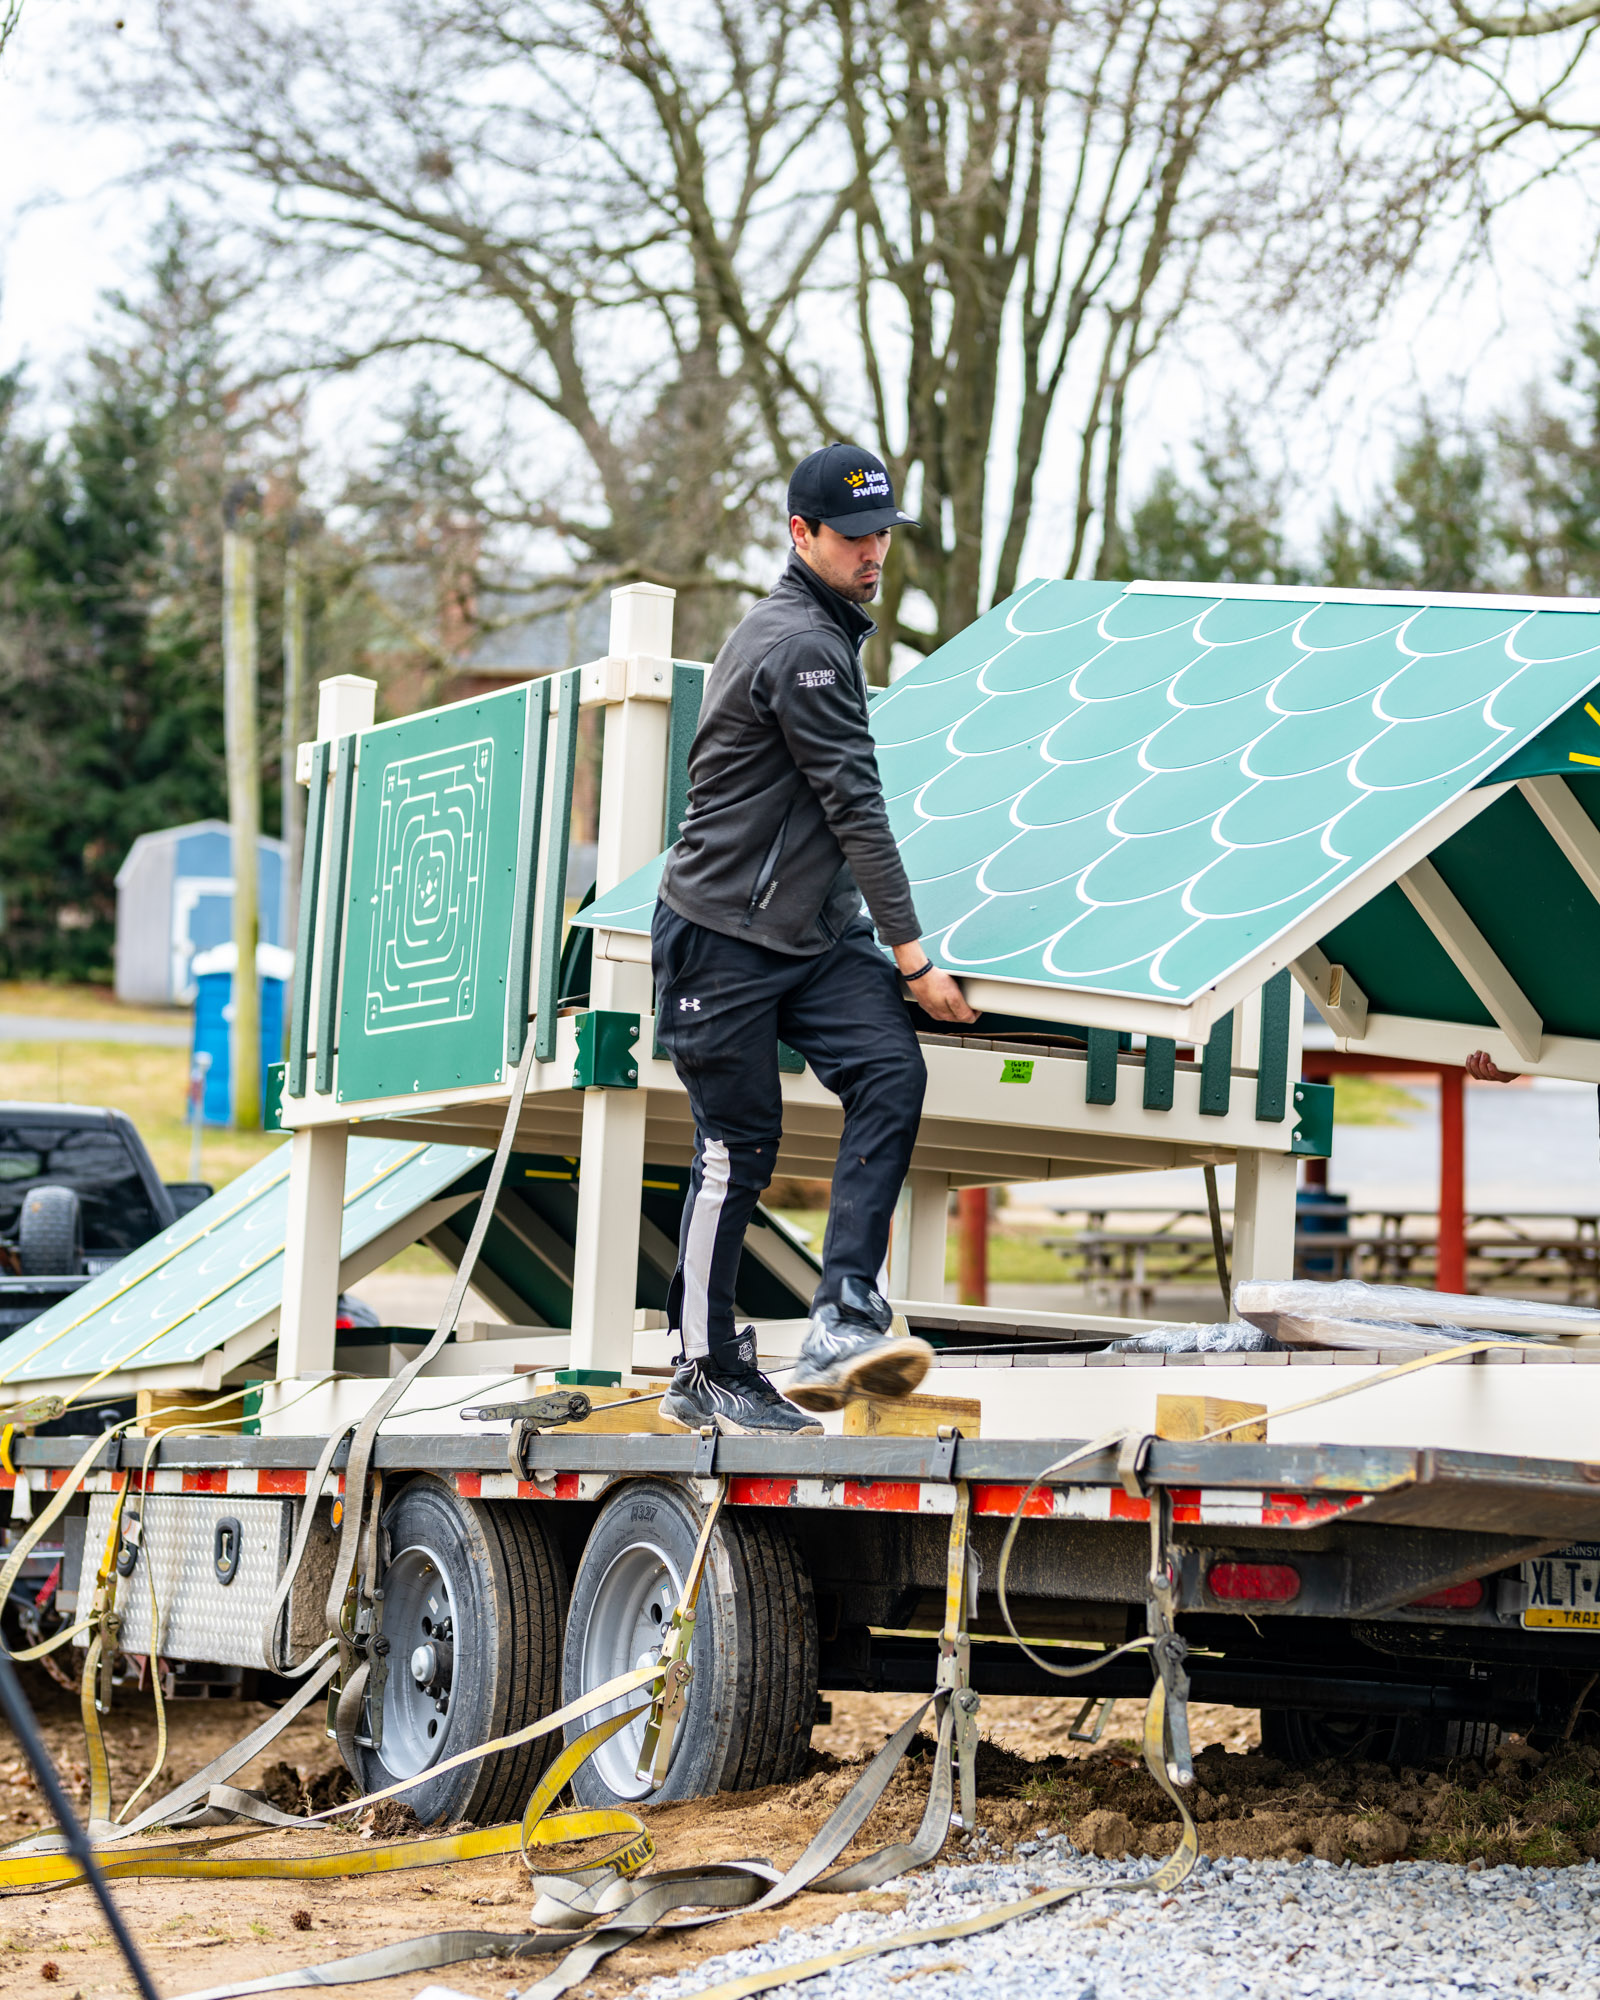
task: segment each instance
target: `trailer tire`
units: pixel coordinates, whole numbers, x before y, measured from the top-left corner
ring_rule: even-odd
[[[32,1188],[23,1199],[18,1220],[18,1259],[23,1277],[80,1275],[85,1267],[81,1205],[78,1193],[70,1187],[46,1184]]]
[[[377,1790],[487,1739],[516,1731],[556,1707],[567,1578],[559,1549],[535,1510],[526,1504],[465,1501],[447,1483],[426,1474],[407,1483],[385,1510],[384,1632],[389,1641],[383,1749],[360,1748],[362,1791]],[[520,1814],[537,1779],[559,1746],[546,1738],[426,1781],[401,1796],[425,1825],[466,1819],[493,1825]]]
[[[690,1687],[666,1781],[650,1798],[663,1803],[729,1790],[748,1790],[793,1779],[804,1769],[815,1712],[819,1661],[812,1581],[786,1532],[776,1522],[724,1512],[713,1537],[697,1611]],[[563,1663],[563,1703],[656,1655],[656,1636],[668,1620],[693,1556],[703,1516],[686,1489],[664,1481],[637,1481],[612,1496],[595,1523],[574,1578]],[[572,1787],[581,1804],[592,1807],[632,1803],[648,1794],[633,1774],[643,1723],[635,1723],[600,1748],[576,1773]],[[568,1724],[568,1741],[638,1697]]]
[[[1298,1769],[1329,1761],[1387,1763],[1394,1767],[1442,1768],[1460,1760],[1490,1756],[1502,1731],[1493,1722],[1418,1716],[1373,1715],[1304,1709],[1262,1709],[1260,1718],[1262,1751]]]

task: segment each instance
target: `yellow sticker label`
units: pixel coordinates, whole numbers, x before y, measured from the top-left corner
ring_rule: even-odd
[[[1523,1613],[1522,1622],[1525,1627],[1564,1629],[1600,1629],[1600,1608],[1540,1608],[1528,1609]]]

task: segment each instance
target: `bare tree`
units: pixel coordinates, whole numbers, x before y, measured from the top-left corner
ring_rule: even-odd
[[[1326,0],[689,0],[387,0],[291,18],[254,0],[156,0],[134,82],[96,99],[162,135],[158,172],[179,175],[229,212],[279,286],[277,367],[424,372],[481,404],[493,384],[513,435],[487,506],[502,525],[539,537],[578,595],[639,575],[680,589],[685,643],[711,647],[777,526],[782,474],[803,449],[866,429],[882,445],[926,522],[890,568],[883,642],[936,643],[1017,582],[1025,560],[1071,574],[1116,567],[1120,469],[1137,373],[1197,302],[1284,297],[1315,260],[1302,241],[1330,186],[1303,167],[1333,102],[1320,85]],[[1070,527],[1051,541],[1035,525],[1042,483],[1064,500]]]

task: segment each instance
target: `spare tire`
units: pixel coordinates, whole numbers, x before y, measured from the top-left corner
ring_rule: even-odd
[[[47,1184],[35,1187],[23,1198],[18,1227],[18,1257],[22,1276],[31,1277],[81,1275],[85,1266],[81,1207],[78,1193],[71,1187]]]

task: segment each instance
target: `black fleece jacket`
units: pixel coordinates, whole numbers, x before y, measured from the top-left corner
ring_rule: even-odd
[[[831,590],[793,553],[772,594],[752,608],[723,645],[713,666],[689,762],[690,802],[679,841],[668,857],[659,894],[670,909],[712,930],[798,957],[822,954],[856,920],[863,894],[882,943],[893,947],[921,935],[907,878],[888,824],[868,721],[867,691],[858,651],[876,627],[858,606]]]

